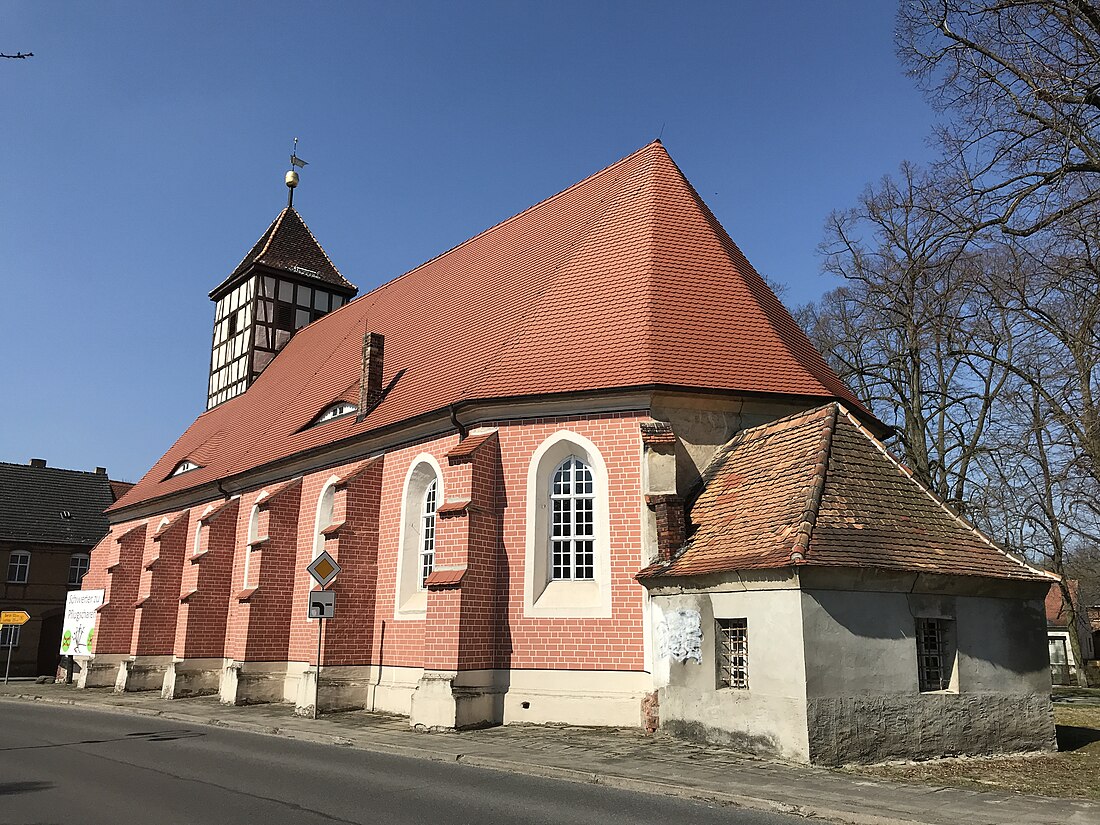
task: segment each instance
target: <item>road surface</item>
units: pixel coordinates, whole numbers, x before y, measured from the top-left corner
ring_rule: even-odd
[[[802,817],[762,813],[584,784],[515,775],[456,764],[383,755],[344,747],[319,745],[212,727],[63,706],[0,700],[0,825],[118,825],[122,823],[263,825],[341,823],[518,825],[522,823],[553,825],[660,823],[664,825],[806,825]]]

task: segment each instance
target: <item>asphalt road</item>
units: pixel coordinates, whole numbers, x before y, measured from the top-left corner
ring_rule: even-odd
[[[432,825],[522,823],[624,825],[628,823],[772,825],[806,824],[802,817],[760,813],[584,784],[521,776],[454,764],[381,755],[343,747],[318,745],[204,726],[62,706],[0,701],[0,825],[158,823],[313,825],[317,823],[428,823]]]

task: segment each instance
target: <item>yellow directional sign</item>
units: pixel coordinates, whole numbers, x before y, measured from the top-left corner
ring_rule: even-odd
[[[22,625],[26,623],[31,619],[30,614],[25,611],[2,611],[0,614],[0,625]]]

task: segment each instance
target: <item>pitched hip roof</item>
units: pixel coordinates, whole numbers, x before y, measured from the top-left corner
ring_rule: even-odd
[[[201,415],[118,506],[124,507],[246,471],[272,461],[466,401],[658,385],[843,400],[874,421],[833,372],[707,208],[659,142],[654,142],[602,171],[490,229],[300,330],[245,393]],[[363,336],[366,331],[386,336],[385,385],[398,378],[381,402],[362,422],[351,416],[302,429],[334,400],[357,401]],[[170,478],[171,470],[186,457],[204,466]]]
[[[651,565],[638,574],[639,580],[704,575],[740,570],[804,566],[862,568],[1047,581],[1057,577],[1032,567],[1004,551],[928,491],[843,405],[834,403],[740,432],[718,452],[704,473],[704,487],[691,508],[690,520],[698,528],[671,563]]]
[[[216,298],[250,270],[253,266],[259,265],[321,281],[353,295],[357,288],[346,280],[336,268],[296,210],[288,206],[281,211],[245,257],[225,280],[209,293],[211,298]]]

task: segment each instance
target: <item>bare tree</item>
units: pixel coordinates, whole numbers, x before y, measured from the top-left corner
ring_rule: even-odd
[[[878,416],[895,428],[902,457],[927,486],[962,511],[968,507],[969,482],[999,387],[1009,374],[1002,363],[973,357],[971,353],[1000,348],[984,337],[989,328],[976,300],[974,269],[982,264],[972,247],[973,234],[940,205],[949,198],[944,187],[912,165],[902,165],[898,178],[886,178],[863,193],[858,208],[830,215],[822,247],[825,270],[844,278],[847,284],[827,294],[818,305],[801,308],[800,320],[837,371]]]
[[[1090,0],[901,0],[897,29],[898,50],[903,63],[947,119],[939,133],[946,165],[969,182],[965,210],[978,226],[998,225],[1006,233],[1026,236],[1089,204],[1100,202],[1100,9]]]

